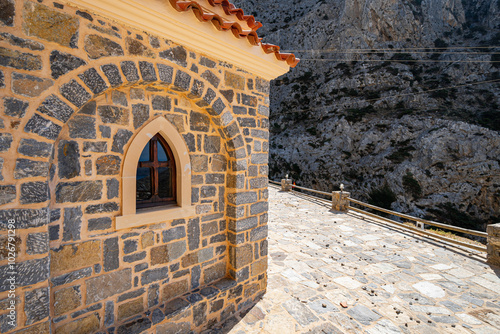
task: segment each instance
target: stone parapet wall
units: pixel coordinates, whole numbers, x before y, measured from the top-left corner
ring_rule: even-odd
[[[113,328],[119,333],[138,333],[146,329],[158,332],[201,330],[226,319],[234,313],[250,306],[265,291],[267,275],[267,205],[269,83],[233,66],[141,31],[136,31],[91,13],[55,2],[1,0],[0,79],[0,244],[8,246],[7,223],[12,218],[16,223],[17,276],[16,303],[17,318],[14,325],[8,323],[8,287],[3,281],[0,290],[0,327],[2,333],[23,332],[85,333]],[[126,229],[116,229],[116,217],[121,215],[124,192],[121,176],[124,158],[136,134],[156,117],[163,117],[172,124],[184,140],[191,163],[191,199],[195,215]],[[0,256],[0,277],[7,277],[8,253]]]

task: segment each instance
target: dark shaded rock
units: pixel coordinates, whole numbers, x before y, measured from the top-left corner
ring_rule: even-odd
[[[219,153],[221,144],[219,136],[209,136],[205,135],[204,138],[204,149],[205,153]]]
[[[93,20],[93,18],[89,13],[78,10],[76,11],[76,15],[78,15],[92,22]]]
[[[78,144],[76,141],[69,141],[63,140],[59,142],[58,153],[58,174],[61,179],[68,179],[76,177],[80,175],[80,161],[79,163],[80,154]]]
[[[193,218],[195,219],[190,219],[188,223],[188,240],[189,250],[191,251],[195,250],[199,248],[200,238],[200,223],[199,218]]]
[[[167,243],[171,241],[180,239],[185,237],[186,235],[185,227],[183,226],[179,226],[172,228],[162,232],[163,236],[163,243]]]
[[[72,80],[66,84],[62,85],[60,89],[60,93],[69,101],[78,107],[81,107],[91,99],[91,95],[77,82],[74,80]]]
[[[144,294],[145,293],[145,289],[143,288],[137,290],[125,293],[119,296],[117,302],[121,302],[126,300],[135,298],[140,296]]]
[[[207,58],[202,56],[199,63],[200,65],[211,68],[215,68],[216,66],[216,62],[211,60]]]
[[[92,100],[86,104],[80,109],[78,113],[92,116],[96,115],[96,101]]]
[[[3,73],[0,69],[0,88],[4,88],[5,86],[5,78]]]
[[[124,153],[123,148],[126,143],[127,145],[127,143],[132,136],[133,134],[131,131],[123,129],[119,129],[115,135],[113,139],[112,151],[115,152],[120,153]]]
[[[114,305],[113,301],[108,301],[106,302],[105,311],[104,324],[107,328],[108,327],[114,324]]]
[[[161,322],[165,319],[165,316],[163,312],[158,308],[153,311],[152,318],[153,325],[155,325]]]
[[[133,120],[134,128],[136,129],[143,125],[149,118],[149,105],[143,104],[133,104],[132,107]]]
[[[120,72],[117,66],[113,64],[107,64],[101,66],[101,70],[103,71],[112,87],[116,87],[121,86],[123,82],[121,76]]]
[[[52,51],[49,59],[50,63],[51,74],[52,78],[57,79],[61,76],[74,70],[82,66],[88,64],[82,59],[77,57],[70,54],[64,53],[57,50]]]
[[[164,266],[166,267],[163,267],[152,269],[146,271],[141,274],[141,285],[144,285],[149,284],[153,282],[161,280],[166,278],[168,274],[168,266]]]
[[[131,269],[128,268],[123,270],[114,272],[87,279],[86,282],[87,287],[86,294],[86,303],[91,304],[131,289],[132,274]]]
[[[30,36],[36,36],[45,40],[55,42],[64,46],[76,48],[74,44],[74,36],[78,33],[79,23],[78,18],[72,16],[72,15],[53,10],[45,6],[35,3],[25,2],[23,16],[24,20],[23,25],[23,29],[26,34]]]
[[[119,196],[119,181],[116,179],[109,179],[106,181],[107,189],[107,198],[110,199],[115,198]]]
[[[190,94],[189,95],[190,98],[201,98],[203,93],[204,87],[204,83],[198,80],[194,79],[193,85],[192,85]]]
[[[158,48],[162,45],[160,45],[160,40],[158,38],[151,36],[149,36],[149,41],[150,45],[154,48]]]
[[[99,35],[86,35],[84,42],[84,48],[88,55],[92,59],[98,59],[104,57],[116,56],[120,56],[124,55],[122,47],[117,43],[107,38],[103,37]],[[111,66],[109,65],[102,65],[105,66]]]
[[[159,55],[161,58],[169,60],[174,62],[175,63],[184,67],[187,67],[187,53],[183,46],[178,46],[173,48],[172,48],[159,53]]]
[[[37,141],[33,139],[26,139],[22,138],[18,150],[18,152],[24,155],[32,157],[47,157],[51,155],[52,151],[52,144]]]
[[[3,25],[8,26],[13,26],[14,19],[15,15],[15,4],[13,0],[1,0],[0,3],[0,21]]]
[[[115,90],[113,90],[112,93],[112,100],[113,104],[118,104],[122,106],[127,107],[128,105],[127,94],[123,92]]]
[[[185,300],[180,298],[176,298],[167,303],[164,311],[167,318],[169,319],[182,312],[186,310],[190,307],[190,303],[189,303]]]
[[[101,141],[103,142],[84,142],[83,148],[83,152],[88,152],[105,153],[107,150],[107,142]]]
[[[150,308],[156,305],[158,305],[159,301],[159,284],[152,284],[149,286],[148,293],[148,307]]]
[[[190,152],[194,152],[196,151],[196,147],[195,138],[193,134],[192,133],[188,133],[183,135],[185,143],[186,143]]]
[[[30,325],[43,319],[49,316],[49,288],[40,288],[25,293],[24,311],[26,316],[26,320],[25,325]]]
[[[154,52],[153,52],[139,41],[130,37],[127,37],[125,41],[126,43],[126,48],[128,52],[131,55],[148,57],[153,58],[157,57],[156,56]]]
[[[65,285],[85,277],[88,277],[92,275],[92,267],[88,267],[88,268],[81,269],[65,274],[56,277],[51,279],[51,282],[53,286]]]
[[[100,303],[99,303],[83,309],[78,311],[71,314],[71,317],[74,318],[78,317],[86,313],[87,313],[98,310],[102,308],[102,304]]]
[[[121,158],[117,156],[113,155],[105,155],[100,157],[96,160],[97,174],[98,175],[116,175],[120,173]]]
[[[20,202],[23,204],[41,203],[47,201],[49,196],[49,190],[47,182],[30,182],[21,184]]]
[[[16,199],[16,187],[13,185],[1,185],[0,188],[0,205],[6,204],[12,202]]]
[[[35,177],[40,176],[44,177],[48,176],[49,166],[49,162],[40,161],[36,161],[25,159],[17,159],[15,168],[14,173],[14,179],[20,179],[30,177]]]
[[[99,106],[97,109],[99,115],[103,123],[107,123],[123,125],[127,125],[129,121],[129,113],[127,109],[115,106],[106,105],[104,106]]]
[[[146,252],[144,251],[145,252],[141,252],[129,255],[123,257],[123,261],[129,263],[130,263],[142,260],[146,257]],[[147,269],[147,265],[146,263],[146,267]],[[135,271],[138,272],[138,270]]]
[[[42,61],[40,55],[35,55],[28,53],[22,53],[18,51],[0,47],[0,66],[11,67],[11,68],[27,70],[38,70],[42,69]]]
[[[34,114],[30,120],[27,123],[24,129],[27,132],[31,132],[46,138],[53,140],[57,138],[61,130],[60,126],[48,120],[37,114]]]
[[[136,82],[140,80],[137,68],[134,62],[130,61],[124,61],[120,63],[120,64],[122,71],[125,76],[126,80],[130,82]]]
[[[215,74],[208,70],[207,70],[203,73],[202,73],[201,77],[205,79],[216,88],[218,88],[219,83],[220,85],[220,80]]]
[[[101,199],[102,193],[102,181],[83,181],[79,182],[73,182],[61,183],[57,184],[56,189],[56,203],[75,202],[83,202]]]
[[[104,271],[109,271],[120,268],[119,267],[119,249],[118,238],[116,237],[114,238],[106,239],[104,242]]]
[[[90,68],[83,73],[79,75],[79,77],[91,91],[95,94],[99,94],[106,90],[108,86],[104,80],[98,73],[94,68]]]
[[[179,70],[176,75],[175,78],[174,85],[176,90],[183,91],[188,91],[190,86],[191,80],[191,76],[187,73]]]
[[[82,219],[83,214],[80,206],[73,208],[65,208],[64,211],[63,235],[63,241],[68,241],[73,240],[75,241],[80,240],[80,235]]]
[[[141,74],[142,77],[144,81],[156,81],[157,79],[156,72],[153,64],[148,62],[143,61],[139,61],[139,67]]]
[[[102,217],[100,218],[88,219],[88,230],[90,231],[103,230],[108,229],[112,227],[112,222],[111,218],[107,217]]]
[[[164,111],[171,110],[171,101],[170,97],[166,96],[164,96],[154,95],[152,99],[152,106],[153,110],[162,110]]]
[[[232,90],[220,90],[221,94],[225,97],[228,102],[232,103],[234,98],[234,91]],[[236,106],[232,108],[241,108],[245,109],[242,107],[238,107]]]
[[[49,276],[49,264],[48,257],[44,257],[46,258],[30,260],[16,263],[16,270],[17,274],[16,287],[18,288],[38,283],[47,280]],[[0,267],[0,277],[10,277],[11,268],[8,264]],[[0,292],[6,291],[10,289],[10,285],[7,280],[3,280],[0,284]]]
[[[118,328],[116,333],[119,334],[137,334],[141,333],[150,328],[152,324],[151,322],[152,321],[147,318],[139,318],[141,319],[134,320],[126,324],[122,325]]]
[[[0,133],[0,152],[5,152],[9,150],[11,146],[13,139],[12,135],[9,133]]]
[[[5,97],[4,100],[4,113],[9,116],[20,118],[21,118],[25,115],[27,107],[29,106],[29,103],[15,98],[9,97]]]
[[[172,83],[173,75],[173,68],[170,66],[169,66],[162,64],[157,64],[158,73],[159,75],[160,81],[166,84],[170,84]]]
[[[255,96],[251,96],[246,94],[242,94],[241,97],[242,104],[249,106],[256,107],[257,105],[257,99]]]
[[[212,109],[216,114],[217,115],[221,115],[224,110],[226,107],[226,106],[223,102],[221,98],[218,98],[214,103],[212,107]]]
[[[37,111],[38,111],[49,116],[57,119],[63,122],[67,122],[71,116],[73,114],[74,110],[64,102],[60,100],[57,96],[53,95],[48,96],[38,108]]]
[[[86,215],[87,214],[93,214],[97,213],[110,212],[117,211],[119,208],[118,204],[114,202],[107,202],[109,203],[96,204],[87,206],[85,210]]]
[[[58,225],[51,225],[53,226],[49,226],[49,237],[50,241],[60,240],[59,239],[59,234],[60,226]]]
[[[47,207],[40,209],[8,209],[0,210],[0,229],[4,230],[8,229],[8,220],[12,219],[16,221],[16,227],[19,229],[23,229],[37,227],[45,225],[49,223],[49,216]]]
[[[110,138],[111,136],[111,128],[109,126],[99,125],[99,129],[103,138]]]
[[[196,266],[191,269],[191,289],[195,289],[199,287],[200,286],[201,270],[200,266]]]
[[[126,240],[124,243],[123,250],[124,254],[128,254],[136,251],[137,249],[138,244],[137,240]]]
[[[208,303],[204,302],[198,304],[193,307],[193,321],[195,326],[200,326],[206,321],[207,313],[207,304]]]
[[[195,111],[191,111],[190,116],[190,129],[193,131],[197,131],[208,132],[209,130],[210,122],[210,118],[206,115]]]

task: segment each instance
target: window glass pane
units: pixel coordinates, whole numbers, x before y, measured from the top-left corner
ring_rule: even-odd
[[[150,141],[149,141],[144,148],[140,156],[139,161],[142,162],[150,161]]]
[[[158,161],[160,162],[164,162],[168,161],[168,156],[165,149],[161,143],[162,142],[158,141],[158,146],[157,150],[158,156]]]
[[[151,198],[152,194],[151,177],[151,169],[149,168],[137,168],[136,186],[137,190],[137,201],[146,200],[150,198]]]
[[[158,194],[160,198],[169,198],[173,197],[172,188],[172,183],[171,172],[170,168],[166,167],[166,168],[161,167],[159,168],[158,169],[159,183],[158,185],[159,189]]]

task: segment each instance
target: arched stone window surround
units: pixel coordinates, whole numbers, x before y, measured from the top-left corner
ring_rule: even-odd
[[[188,149],[182,137],[173,125],[163,117],[159,116],[148,123],[134,136],[125,154],[122,170],[122,215],[116,217],[116,229],[126,228],[148,224],[195,215],[195,207],[191,205],[191,166]],[[137,165],[141,152],[149,140],[156,134],[160,135],[165,139],[173,153],[176,166],[177,196],[177,206],[166,206],[155,207],[147,209],[136,210],[136,181]]]

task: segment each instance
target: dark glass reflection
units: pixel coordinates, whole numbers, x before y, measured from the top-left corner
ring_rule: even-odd
[[[141,162],[151,161],[150,160],[150,140],[146,145],[141,153],[139,160]]]
[[[164,162],[168,161],[168,156],[165,149],[159,140],[157,146],[158,161],[160,162]]]
[[[170,168],[166,167],[165,168],[161,167],[158,170],[159,181],[158,184],[159,188],[158,190],[158,194],[160,198],[168,198],[173,197],[172,191],[171,176],[171,172]]]
[[[137,168],[136,186],[137,190],[137,201],[150,199],[152,196],[151,173],[151,168]]]

